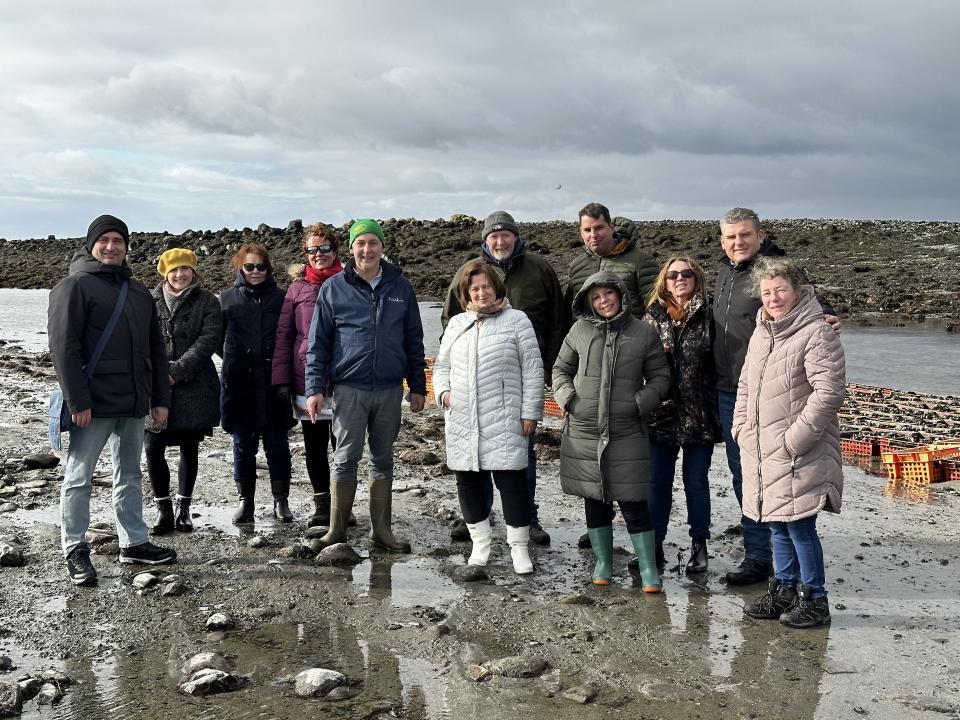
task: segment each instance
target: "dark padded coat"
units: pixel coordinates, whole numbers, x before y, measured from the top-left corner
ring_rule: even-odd
[[[170,431],[189,430],[208,430],[220,424],[220,381],[211,356],[220,350],[223,340],[223,317],[217,297],[196,283],[185,289],[170,309],[165,301],[162,281],[152,292],[156,305],[160,328],[170,363],[168,372],[176,382],[171,387],[170,413],[165,428]]]
[[[561,486],[567,494],[604,501],[639,501],[648,499],[650,478],[650,451],[645,417],[665,398],[670,382],[670,371],[657,334],[650,326],[632,315],[629,295],[623,281],[613,273],[603,272],[589,277],[575,299],[573,309],[578,319],[565,338],[553,370],[554,399],[567,411],[562,435],[560,466]],[[594,313],[589,300],[589,290],[598,285],[619,288],[623,307],[616,317],[607,321]]]
[[[50,292],[48,310],[48,333],[51,358],[64,395],[64,399],[72,414],[91,409],[93,417],[145,417],[152,407],[170,407],[170,390],[167,375],[167,358],[152,296],[145,286],[132,278],[132,271],[126,263],[116,266],[102,264],[84,248],[74,255],[68,276],[60,281]],[[85,368],[116,305],[121,284],[125,279],[130,283],[122,314],[88,382],[85,376]]]
[[[232,432],[234,426],[261,428],[266,427],[291,427],[295,424],[291,406],[278,402],[271,385],[271,369],[277,326],[284,298],[284,291],[277,287],[272,275],[259,285],[250,287],[238,271],[235,285],[220,292],[220,303],[223,311],[225,334],[223,353],[221,407],[221,425],[225,431]]]

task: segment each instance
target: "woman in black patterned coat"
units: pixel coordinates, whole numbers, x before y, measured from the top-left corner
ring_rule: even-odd
[[[220,382],[211,356],[222,346],[223,320],[219,302],[213,294],[202,288],[196,271],[197,259],[193,252],[184,248],[174,248],[162,253],[158,263],[158,271],[165,279],[152,291],[169,361],[168,374],[172,397],[168,419],[162,426],[152,425],[148,418],[144,444],[148,474],[156,501],[158,513],[152,532],[160,535],[175,530],[188,532],[193,529],[190,506],[198,471],[199,444],[219,423]],[[165,457],[165,449],[170,446],[179,447],[178,488],[175,503],[170,496],[170,472]]]
[[[659,333],[671,370],[671,386],[667,398],[650,416],[651,475],[651,513],[656,533],[658,561],[663,562],[663,546],[672,504],[672,491],[677,458],[683,449],[682,475],[687,504],[687,518],[692,544],[686,573],[706,572],[710,519],[710,499],[708,475],[715,444],[722,439],[717,407],[711,332],[711,307],[706,297],[704,272],[693,259],[684,255],[669,258],[660,271],[648,300],[646,320]]]

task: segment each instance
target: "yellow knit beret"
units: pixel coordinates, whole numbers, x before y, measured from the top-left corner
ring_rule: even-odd
[[[164,277],[170,272],[179,267],[189,267],[196,272],[197,266],[197,255],[192,251],[185,248],[173,248],[166,251],[160,256],[157,267],[159,274]]]

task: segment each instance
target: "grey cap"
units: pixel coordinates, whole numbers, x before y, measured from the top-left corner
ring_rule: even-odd
[[[506,230],[511,232],[518,238],[520,234],[519,229],[511,215],[504,211],[495,211],[485,218],[482,234],[482,241],[485,241],[488,235],[494,232]]]

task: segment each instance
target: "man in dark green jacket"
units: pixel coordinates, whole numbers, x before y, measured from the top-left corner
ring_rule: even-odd
[[[177,556],[172,549],[157,547],[148,541],[148,531],[142,516],[141,459],[145,415],[150,414],[157,425],[166,421],[170,400],[167,357],[151,292],[134,279],[125,259],[130,236],[125,222],[106,214],[91,222],[84,247],[74,255],[68,275],[50,291],[48,310],[48,333],[51,358],[73,421],[61,493],[61,540],[71,582],[78,585],[93,585],[97,578],[84,537],[89,525],[91,482],[96,463],[104,447],[109,441],[114,465],[113,504],[117,522],[121,563],[160,564],[172,562]],[[125,282],[128,289],[123,309],[89,378],[87,366],[118,302],[119,293]]]
[[[537,339],[544,368],[544,377],[549,378],[566,330],[566,316],[559,279],[549,262],[536,253],[527,253],[525,243],[512,216],[504,211],[497,211],[486,217],[481,235],[481,259],[502,272],[509,302],[512,307],[525,313],[533,326]],[[534,433],[529,438],[529,446],[527,476],[531,514],[530,539],[537,544],[544,545],[550,543],[550,537],[540,524],[535,500],[536,478],[536,457],[534,451]],[[458,299],[458,288],[466,262],[457,271],[449,287],[441,316],[441,322],[444,330],[451,318],[463,311]],[[457,540],[469,540],[466,525],[459,521],[451,530],[451,536]],[[488,498],[492,506],[492,482],[488,479]]]
[[[566,328],[572,324],[571,306],[586,279],[595,273],[603,270],[610,271],[622,279],[633,300],[632,313],[640,319],[645,314],[646,300],[659,270],[653,257],[648,253],[637,247],[635,241],[623,238],[615,232],[609,210],[603,204],[589,203],[579,211],[579,230],[584,246],[584,252],[573,259],[569,267],[568,280],[564,296],[564,308],[567,314]]]

